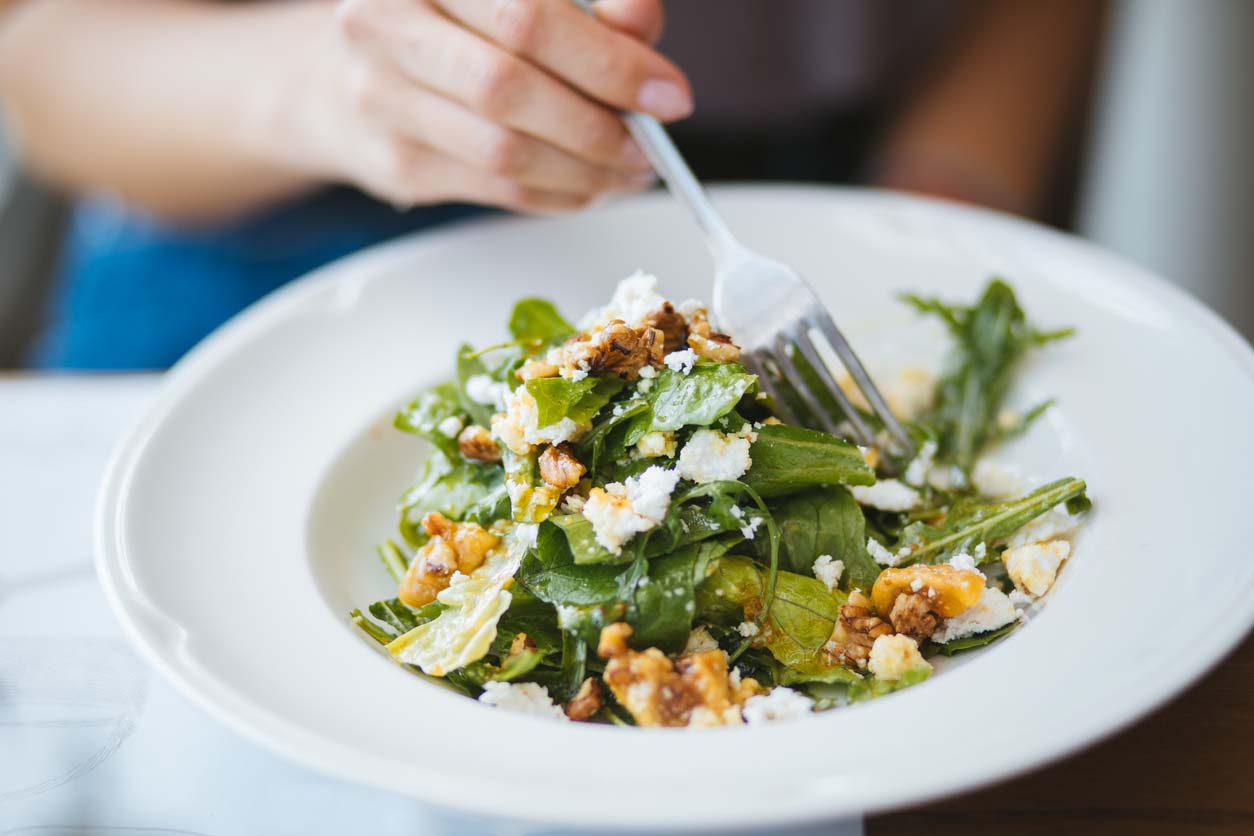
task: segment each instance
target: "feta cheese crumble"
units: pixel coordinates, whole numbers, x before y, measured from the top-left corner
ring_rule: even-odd
[[[657,458],[662,457],[673,458],[677,450],[677,438],[675,432],[653,431],[642,436],[635,446],[636,455],[641,458]]]
[[[1059,505],[1024,526],[1007,539],[1006,544],[1010,548],[1051,540],[1072,533],[1080,524],[1080,516],[1069,514],[1064,505]]]
[[[621,554],[623,545],[636,534],[656,528],[660,524],[669,508],[671,495],[679,479],[678,472],[653,465],[636,477],[630,477],[623,483],[609,483],[602,489],[593,487],[581,510],[591,524],[598,543],[614,554]]]
[[[505,384],[495,382],[486,374],[473,375],[468,379],[465,386],[467,394],[475,402],[501,409],[508,394],[508,388]]]
[[[939,448],[935,441],[929,440],[924,443],[916,456],[908,465],[903,479],[907,484],[917,488],[924,485],[932,469],[935,456]]]
[[[814,700],[806,695],[787,687],[777,686],[765,695],[755,695],[745,701],[742,711],[745,723],[752,724],[791,720],[809,714],[813,710]]]
[[[532,682],[516,683],[490,681],[483,684],[483,692],[479,697],[479,702],[489,706],[519,713],[568,721],[569,719],[560,706],[554,704],[547,690],[542,686]]]
[[[868,667],[871,673],[879,679],[894,682],[913,670],[931,667],[921,655],[916,641],[908,636],[900,634],[879,635],[872,646],[869,657]]]
[[[760,634],[760,626],[753,622],[745,621],[738,625],[736,629],[739,634],[746,638],[751,638]]]
[[[963,571],[976,571],[977,561],[973,556],[964,552],[953,556],[948,562],[951,567]]]
[[[979,493],[992,498],[1005,498],[1024,493],[1024,478],[1014,469],[990,459],[980,459],[972,470],[971,479],[973,485]]]
[[[730,434],[715,430],[703,429],[695,432],[681,450],[678,462],[678,469],[681,476],[699,484],[717,481],[740,479],[751,467],[750,446],[755,437],[752,431]]]
[[[695,366],[698,358],[695,352],[691,349],[683,349],[667,354],[664,358],[664,362],[667,367],[673,371],[686,375],[690,373]]]
[[[815,561],[812,568],[815,577],[819,580],[831,591],[835,591],[845,568],[842,560],[834,559],[829,555],[819,555]]]
[[[857,501],[863,505],[890,512],[902,512],[912,510],[921,504],[921,496],[916,490],[896,479],[883,479],[870,486],[851,486],[850,489]]]
[[[461,416],[455,415],[446,418],[437,425],[437,430],[443,435],[450,438],[455,438],[461,432],[465,425],[465,423]]]
[[[578,440],[589,428],[588,424],[578,424],[569,417],[563,418],[554,424],[538,427],[538,404],[525,386],[519,386],[509,399],[504,412],[493,415],[491,419],[491,433],[513,452],[519,455],[528,455],[535,446]]]
[[[896,554],[889,550],[873,538],[868,538],[866,546],[868,553],[875,562],[881,565],[892,567],[896,566],[901,558],[901,554]]]
[[[519,523],[514,526],[514,535],[518,543],[525,548],[534,548],[537,544],[539,525],[535,523]]]
[[[1050,542],[1030,544],[1008,549],[1001,555],[1008,574],[1018,588],[1036,597],[1042,596],[1052,587],[1059,569],[1070,553],[1070,543],[1065,540],[1055,540]]]
[[[996,587],[985,587],[976,603],[956,616],[946,619],[930,638],[934,642],[943,643],[995,630],[1016,620],[1019,615],[1009,597]]]
[[[640,327],[645,319],[659,310],[667,302],[657,291],[658,280],[656,276],[638,271],[620,281],[609,303],[603,307],[591,311],[579,321],[579,329],[588,331],[595,330],[616,319],[621,320],[631,327],[636,328]]]

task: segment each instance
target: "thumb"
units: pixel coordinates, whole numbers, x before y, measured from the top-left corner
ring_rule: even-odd
[[[651,44],[656,42],[661,36],[665,18],[661,0],[598,0],[594,6],[598,19],[611,27]]]

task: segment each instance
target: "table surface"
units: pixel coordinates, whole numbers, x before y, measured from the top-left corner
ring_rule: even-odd
[[[404,798],[314,775],[237,737],[193,707],[151,673],[127,646],[96,584],[91,564],[91,521],[95,494],[111,449],[154,392],[158,377],[142,376],[0,378],[0,711],[0,833],[227,834],[261,833],[344,834],[368,825],[373,836],[442,832],[486,832],[481,824],[439,815]],[[1254,771],[1247,753],[1254,750],[1254,713],[1247,696],[1254,686],[1254,640],[1247,640],[1227,661],[1185,695],[1132,729],[1049,768],[959,798],[867,820],[864,831],[873,836],[925,832],[938,836],[994,830],[1020,833],[1234,834],[1254,832]],[[805,832],[856,835],[863,825],[851,821]]]

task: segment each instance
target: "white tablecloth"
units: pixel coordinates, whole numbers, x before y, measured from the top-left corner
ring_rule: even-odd
[[[176,834],[342,836],[353,833],[374,836],[486,832],[484,825],[427,812],[406,798],[336,781],[303,769],[238,737],[185,701],[142,662],[127,645],[97,585],[92,566],[92,516],[96,492],[112,447],[156,389],[156,376],[86,378],[0,378],[0,835],[18,833],[130,836]],[[860,822],[810,829],[807,834],[862,834]],[[530,833],[538,830],[496,827],[495,832]]]

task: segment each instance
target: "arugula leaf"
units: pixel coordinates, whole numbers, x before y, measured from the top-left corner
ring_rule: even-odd
[[[815,659],[798,665],[784,668],[780,676],[779,685],[811,684],[852,684],[861,680],[862,676],[851,670],[842,666],[825,664],[817,658],[817,653]]]
[[[517,575],[518,580],[536,597],[555,606],[594,607],[619,602],[619,579],[625,573],[631,571],[631,567],[604,565],[576,565],[564,532],[549,519],[540,525],[536,545],[523,560]]]
[[[471,398],[467,391],[467,382],[473,377],[482,375],[490,376],[487,367],[479,356],[473,353],[472,347],[468,344],[463,344],[457,349],[456,360],[456,396],[462,408],[470,417],[473,423],[487,427],[490,423],[490,418],[495,410],[493,406],[480,403]]]
[[[650,431],[674,431],[686,426],[708,426],[733,410],[742,397],[756,386],[756,376],[748,373],[737,363],[697,365],[687,375],[667,368],[660,371],[647,395],[649,410],[647,416],[641,415],[634,420],[626,442],[629,447]]]
[[[760,640],[776,659],[785,665],[796,666],[812,662],[816,654],[830,638],[839,614],[840,601],[818,580],[785,571],[779,571],[772,605]],[[760,610],[767,588],[766,569],[747,557],[728,555],[715,560],[706,577],[696,589],[697,612],[702,620],[729,626],[734,625],[746,619],[746,613]]]
[[[934,426],[940,439],[940,456],[969,471],[984,446],[1000,437],[996,417],[1010,384],[1013,368],[1028,350],[1071,335],[1071,329],[1048,332],[1039,331],[1030,325],[1012,290],[1005,282],[995,279],[989,283],[973,307],[963,307],[908,294],[902,298],[921,313],[938,316],[948,327],[956,342],[946,359],[945,369],[937,385],[935,402],[923,421]]]
[[[390,632],[386,629],[365,618],[359,609],[352,609],[349,614],[350,619],[356,626],[381,645],[385,645],[396,638],[396,634]]]
[[[947,656],[952,656],[958,653],[987,645],[1014,631],[1019,625],[1019,621],[1014,621],[994,630],[941,644],[934,645],[935,651]]]
[[[764,425],[757,429],[757,439],[750,448],[752,464],[743,481],[764,497],[774,497],[798,492],[819,484],[842,484],[869,485],[875,482],[875,473],[866,463],[857,447],[849,442],[827,433],[787,425]]]
[[[941,563],[960,553],[973,553],[976,547],[1009,536],[1032,520],[1059,504],[1080,502],[1086,488],[1084,480],[1064,478],[1043,486],[1022,497],[1008,501],[990,502],[965,497],[956,502],[942,521],[934,525],[921,521],[912,523],[903,529],[897,548],[908,547],[910,552],[901,563]]]
[[[459,456],[457,439],[440,432],[439,425],[448,418],[460,416],[463,412],[456,387],[450,383],[442,383],[424,390],[412,401],[397,413],[393,423],[397,429],[420,436],[434,445],[453,459]]]
[[[851,684],[848,689],[849,702],[854,703],[883,696],[890,693],[907,688],[920,683],[928,679],[932,671],[927,667],[920,667],[905,672],[899,680],[882,680],[873,676],[869,676]]]
[[[586,464],[590,472],[595,473],[601,466],[604,461],[613,461],[622,457],[626,449],[626,437],[632,422],[649,410],[648,402],[644,398],[638,397],[620,402],[611,413],[595,424],[587,436],[580,442],[577,450],[578,458]]]
[[[629,611],[628,621],[633,627],[632,643],[641,647],[657,647],[667,653],[677,653],[683,650],[691,631],[695,610],[695,586],[703,579],[709,562],[724,554],[736,541],[707,541],[687,546],[672,554],[650,561],[647,578],[637,584],[634,607]]]
[[[521,342],[538,342],[545,343],[565,338],[575,332],[574,327],[563,318],[551,301],[538,298],[525,298],[516,303],[512,311],[509,322],[509,330],[515,340]]]
[[[423,467],[417,482],[405,491],[401,499],[401,533],[409,544],[416,547],[426,540],[417,525],[426,513],[436,511],[453,520],[468,520],[485,524],[508,516],[509,501],[500,467],[468,461],[459,458],[455,463],[440,451],[434,451]]]
[[[493,651],[502,656],[506,655],[516,635],[524,632],[542,653],[553,653],[561,649],[561,633],[557,625],[557,613],[553,606],[537,598],[521,585],[515,585],[511,590],[511,604],[497,624],[497,636],[493,644]]]
[[[616,376],[595,377],[591,376],[579,381],[558,377],[532,379],[526,382],[526,388],[536,401],[538,414],[537,424],[542,427],[551,425],[565,418],[569,418],[579,424],[588,422],[625,386],[625,382]]]
[[[634,558],[629,551],[617,555],[604,548],[596,539],[592,524],[582,514],[574,513],[549,516],[548,521],[562,530],[566,537],[576,565],[589,564],[624,563]]]
[[[390,540],[375,547],[382,563],[397,584],[404,578],[408,569],[408,561],[398,545]]]
[[[812,575],[813,562],[820,555],[828,555],[845,563],[845,576],[852,587],[870,591],[881,569],[866,551],[867,536],[865,519],[861,508],[848,490],[839,486],[823,486],[784,498],[770,506],[780,533],[780,559],[782,568],[800,574]]]

